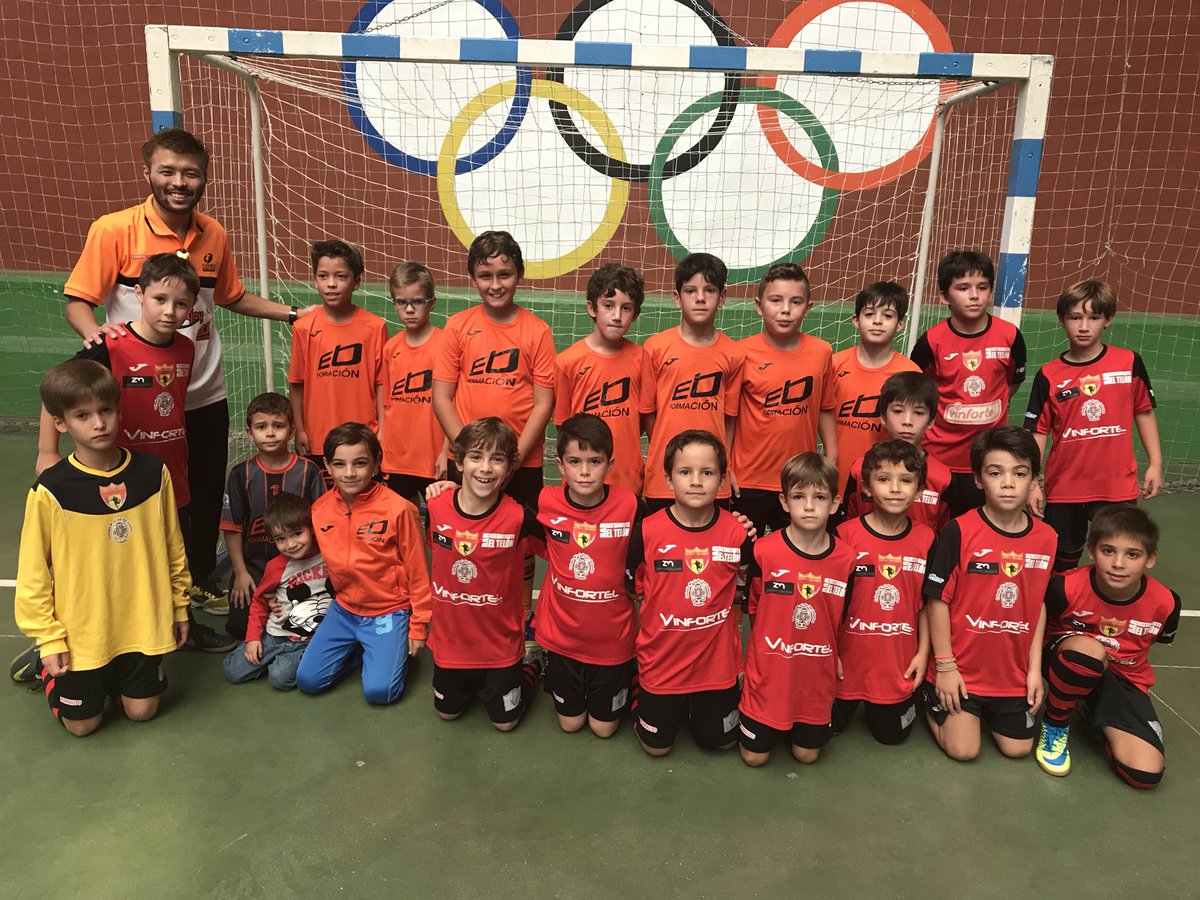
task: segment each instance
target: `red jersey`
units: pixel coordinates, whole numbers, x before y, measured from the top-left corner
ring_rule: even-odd
[[[799,346],[793,351],[782,351],[771,346],[762,333],[738,341],[746,359],[742,369],[741,394],[732,451],[732,468],[740,487],[776,491],[780,489],[780,470],[787,459],[798,453],[817,450],[819,413],[834,409],[832,350],[827,342],[811,335],[801,334]]]
[[[881,420],[880,393],[883,383],[894,374],[907,371],[919,371],[918,367],[902,354],[894,353],[886,364],[877,368],[866,368],[858,359],[859,346],[855,345],[838,352],[831,358],[834,381],[833,392],[838,453],[839,489],[844,493],[851,465],[876,443],[888,437]]]
[[[516,317],[508,324],[498,324],[488,317],[481,305],[454,314],[447,321],[440,351],[434,367],[434,380],[456,384],[455,407],[463,424],[482,417],[498,416],[520,436],[532,413],[534,385],[553,389],[555,348],[549,325],[523,307],[516,307]],[[521,463],[523,467],[542,468],[544,436],[534,445]]]
[[[442,330],[434,327],[431,335],[418,347],[409,347],[403,331],[391,338],[383,348],[381,372],[383,395],[383,422],[379,434],[383,451],[382,471],[389,474],[404,474],[432,479],[437,458],[442,449],[444,434],[433,412],[432,401],[433,368],[439,352]]]
[[[303,420],[312,453],[321,454],[327,432],[345,422],[359,422],[374,430],[378,427],[377,393],[381,384],[383,349],[388,339],[386,324],[382,318],[356,305],[349,319],[343,322],[332,322],[323,307],[297,321],[293,327],[292,352],[288,376],[289,382],[304,385]]]
[[[644,689],[657,694],[681,694],[733,687],[742,668],[738,625],[731,611],[737,592],[737,572],[750,555],[752,546],[741,523],[728,511],[717,509],[711,524],[695,529],[678,524],[668,507],[646,518],[633,531],[626,570],[627,584],[641,583],[645,587],[636,647],[640,683]],[[641,569],[643,581],[637,581]]]
[[[412,504],[381,484],[374,484],[354,499],[350,508],[337,490],[331,490],[314,502],[311,508],[314,532],[336,594],[336,602],[351,614],[363,617],[376,617],[404,609],[411,610],[409,633],[413,639],[426,639],[430,617],[430,586],[424,558],[418,512]]]
[[[923,605],[921,594],[927,558],[935,534],[927,526],[911,522],[900,535],[884,536],[873,530],[862,517],[840,524],[836,533],[855,553],[853,589],[850,593],[847,614],[839,635],[838,646],[844,677],[837,685],[837,698],[884,704],[902,703],[912,695],[911,681],[903,676],[918,649],[919,637],[918,618]]]
[[[428,532],[431,551],[430,573],[433,589],[433,626],[429,647],[436,664],[444,668],[505,668],[520,661],[524,652],[523,579],[526,539],[539,529],[534,514],[508,496],[502,494],[492,508],[479,516],[462,512],[457,499],[459,490],[444,492],[428,502]]]
[[[602,418],[613,432],[613,464],[606,479],[606,484],[617,485],[640,495],[642,488],[643,470],[639,408],[643,367],[643,349],[627,340],[619,353],[612,355],[598,353],[581,339],[559,354],[555,362],[555,409],[553,420],[557,426],[576,413],[589,413]]]
[[[950,470],[940,461],[926,453],[925,458],[927,466],[925,486],[918,494],[907,515],[913,522],[927,526],[936,534],[949,522],[949,507],[943,497],[950,484],[951,476]],[[859,457],[852,466],[846,484],[842,507],[847,519],[856,518],[874,510],[873,501],[863,496],[862,471],[863,457]]]
[[[1154,409],[1155,398],[1144,363],[1137,352],[1105,345],[1098,356],[1088,363],[1072,363],[1062,356],[1042,366],[1034,380],[1026,414],[1026,428],[1051,437],[1051,446],[1045,465],[1045,490],[1047,502],[1072,503],[1099,501],[1126,501],[1136,499],[1140,492],[1132,433],[1135,415]]]
[[[539,496],[537,518],[543,529],[547,570],[535,611],[537,642],[547,649],[580,662],[598,665],[620,665],[634,657],[637,628],[634,604],[625,587],[623,574],[633,527],[639,521],[638,500],[630,491],[619,487],[606,487],[604,499],[595,507],[582,507],[575,503],[562,486],[544,487]]]
[[[185,404],[194,355],[194,343],[179,333],[166,344],[153,344],[134,332],[131,324],[127,322],[125,336],[101,336],[99,341],[76,354],[76,358],[95,360],[109,368],[120,386],[120,418],[117,442],[119,446],[151,453],[163,463],[171,474],[177,507],[181,508],[190,502],[188,471],[189,456],[185,423]]]
[[[912,361],[935,381],[939,397],[938,410],[925,436],[925,449],[946,464],[953,473],[971,472],[969,456],[971,441],[979,433],[1007,420],[1010,386],[1024,381],[1027,349],[1017,326],[989,314],[986,328],[978,334],[964,335],[955,330],[948,319],[933,326],[919,339],[913,350]]]
[[[738,416],[744,353],[737,343],[721,332],[717,332],[716,341],[708,347],[695,347],[683,340],[676,326],[648,338],[644,345],[644,373],[641,385],[640,412],[658,414],[647,452],[643,492],[646,497],[669,498],[673,496],[664,478],[662,465],[666,446],[672,437],[687,429],[706,429],[725,442],[725,416]],[[730,492],[727,483],[718,496],[727,498]]]
[[[1132,598],[1124,601],[1111,600],[1100,592],[1092,565],[1052,577],[1046,599],[1047,614],[1046,643],[1050,644],[1062,636],[1081,635],[1097,640],[1107,651],[1110,671],[1147,693],[1155,683],[1155,674],[1148,660],[1149,651],[1153,643],[1173,643],[1178,626],[1181,608],[1180,596],[1151,577],[1143,576],[1140,588]]]
[[[1055,531],[1041,520],[1030,517],[1027,527],[1020,533],[1005,532],[992,525],[980,507],[953,519],[937,537],[930,552],[923,589],[926,599],[941,600],[949,605],[952,652],[968,693],[991,697],[1025,696],[1029,652],[1043,605],[1057,543]],[[936,676],[932,654],[925,679],[934,684]]]
[[[831,537],[829,549],[818,557],[801,552],[790,542],[785,529],[770,534],[755,544],[748,578],[750,615],[754,617],[746,659],[746,672],[739,708],[746,716],[777,730],[788,730],[797,722],[818,725],[828,725],[836,689],[837,633],[844,614],[854,566],[854,553],[847,543]]]

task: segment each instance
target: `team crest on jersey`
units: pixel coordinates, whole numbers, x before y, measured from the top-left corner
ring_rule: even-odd
[[[979,397],[986,388],[986,382],[979,376],[973,375],[964,380],[963,388],[970,397],[975,398]]]
[[[1019,591],[1017,585],[1013,582],[1005,582],[998,587],[996,594],[996,600],[1006,609],[1010,609],[1014,607],[1019,597]]]
[[[904,557],[896,555],[879,555],[877,558],[877,571],[886,579],[891,580],[898,574],[902,567]]]
[[[802,602],[797,605],[793,610],[792,621],[795,628],[799,630],[804,630],[815,623],[817,616],[816,611],[812,605]]]
[[[1101,382],[1100,376],[1087,376],[1079,378],[1079,386],[1083,394],[1089,397],[1094,397],[1098,392]]]
[[[711,588],[705,580],[698,578],[694,578],[689,581],[685,587],[684,593],[686,598],[691,602],[693,606],[700,607],[704,606],[711,597]]]
[[[899,602],[901,598],[899,590],[894,585],[888,584],[881,584],[877,588],[874,594],[874,601],[885,611],[891,611]]]
[[[99,494],[104,505],[113,510],[119,510],[123,505],[127,498],[127,491],[125,483],[116,483],[99,487]]]
[[[1124,632],[1126,627],[1126,620],[1121,620],[1114,617],[1101,617],[1098,624],[1098,630],[1103,635],[1110,638],[1115,638]]]
[[[170,393],[165,391],[158,394],[153,403],[154,410],[162,417],[167,417],[174,411],[174,401]]]
[[[461,584],[469,584],[478,574],[477,567],[470,561],[466,559],[461,559],[454,562],[451,568],[451,573]]]
[[[107,535],[114,543],[121,544],[125,543],[128,539],[132,532],[132,524],[126,519],[121,516],[111,521],[107,529]]]
[[[806,600],[812,599],[820,591],[822,584],[822,577],[810,573],[797,575],[797,581],[798,591],[801,597]]]
[[[1100,420],[1106,412],[1106,408],[1102,401],[1092,398],[1087,400],[1082,404],[1081,409],[1082,414],[1091,422],[1096,422]]]
[[[701,574],[707,567],[710,561],[710,552],[709,548],[685,548],[685,559],[688,570],[697,575]]]
[[[593,559],[586,553],[581,552],[573,554],[569,562],[569,566],[574,578],[581,581],[587,579],[595,570],[595,564]]]
[[[461,556],[467,556],[471,554],[478,544],[479,534],[466,531],[460,531],[456,530],[454,540],[454,546]]]
[[[966,351],[961,354],[961,358],[964,366],[968,371],[974,372],[979,368],[982,360],[982,353],[979,351]]]
[[[173,365],[169,363],[164,364],[159,364],[155,366],[155,381],[162,387],[167,387],[172,381],[175,374]]]
[[[1019,552],[1001,552],[1001,569],[1006,576],[1014,579],[1024,566],[1024,555]]]
[[[574,522],[572,525],[572,537],[575,542],[580,548],[585,549],[591,545],[596,539],[598,529],[597,525],[583,522]]]

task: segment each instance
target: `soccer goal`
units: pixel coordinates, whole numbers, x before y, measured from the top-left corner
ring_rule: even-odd
[[[406,259],[426,262],[437,278],[440,318],[472,301],[465,270],[466,247],[481,230],[508,229],[523,245],[527,269],[520,300],[551,323],[560,350],[591,330],[581,295],[589,275],[601,262],[625,262],[643,273],[649,297],[633,338],[671,325],[672,268],[686,252],[705,250],[723,257],[731,272],[730,300],[717,325],[736,338],[758,329],[751,298],[760,275],[775,261],[798,261],[811,271],[817,305],[806,328],[840,346],[850,340],[848,300],[871,281],[894,278],[913,293],[912,339],[936,317],[936,257],[950,247],[981,247],[998,260],[997,305],[1005,318],[1021,318],[1052,70],[1050,57],[955,52],[936,19],[911,15],[856,29],[815,20],[805,3],[783,21],[768,46],[746,46],[704,3],[677,4],[696,14],[664,34],[632,21],[639,4],[626,4],[626,18],[599,21],[615,4],[581,4],[553,40],[526,40],[498,2],[368,4],[348,34],[149,25],[146,32],[154,128],[186,124],[213,146],[214,160],[206,206],[233,234],[243,277],[260,292],[301,303],[317,302],[309,284],[308,244],[338,236],[363,247],[368,269],[361,302],[394,323],[384,281],[393,263]],[[233,409],[269,384],[280,385],[288,348],[286,331],[223,321]]]

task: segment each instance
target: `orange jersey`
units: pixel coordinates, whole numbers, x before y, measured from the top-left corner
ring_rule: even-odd
[[[553,389],[555,349],[549,325],[524,308],[517,307],[517,317],[508,324],[497,324],[488,317],[480,305],[455,314],[447,321],[440,351],[433,372],[434,380],[456,384],[455,407],[463,424],[485,416],[498,416],[520,436],[532,413],[534,385]],[[542,468],[543,435],[522,462],[524,467]]]
[[[688,429],[705,429],[725,441],[725,416],[736,416],[739,410],[744,353],[737,343],[721,332],[717,332],[716,341],[710,346],[696,347],[684,341],[677,326],[647,338],[644,347],[644,369],[641,386],[640,412],[658,414],[647,452],[644,480],[644,496],[669,499],[672,495],[663,475],[663,457],[667,443],[677,434]],[[718,497],[729,497],[729,487],[724,485]]]
[[[433,369],[440,349],[442,330],[434,327],[432,334],[419,347],[409,347],[403,331],[390,339],[384,347],[381,379],[384,401],[383,421],[380,433],[383,455],[382,469],[385,473],[413,475],[428,478],[433,477],[436,460],[444,442],[444,434],[433,413],[432,400]]]
[[[297,321],[293,328],[292,352],[288,381],[304,385],[304,426],[313,453],[320,453],[327,433],[343,422],[359,422],[377,430],[377,393],[380,384],[383,349],[388,339],[386,324],[381,318],[357,306],[346,322],[331,322],[323,308]]]
[[[881,419],[880,394],[882,385],[891,375],[908,371],[921,371],[913,362],[900,353],[894,353],[888,363],[878,368],[866,368],[858,361],[856,345],[838,352],[832,357],[839,477],[839,493],[844,491],[853,463],[875,444],[887,438]]]
[[[639,407],[644,353],[640,346],[628,340],[616,355],[598,353],[581,340],[559,354],[555,364],[555,410],[553,420],[557,426],[576,413],[589,413],[602,418],[611,429],[613,436],[613,463],[605,482],[623,487],[637,494],[642,491],[643,463],[641,452]]]
[[[796,453],[817,450],[819,412],[834,408],[832,350],[828,342],[804,333],[796,350],[784,351],[772,347],[761,333],[737,342],[745,353],[737,422],[732,451],[732,468],[740,487],[777,491],[780,487],[780,471],[785,461]]]

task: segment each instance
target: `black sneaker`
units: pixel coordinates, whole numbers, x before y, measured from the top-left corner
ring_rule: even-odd
[[[238,641],[232,637],[222,634],[207,626],[193,621],[190,626],[187,640],[181,649],[215,653],[225,653],[237,646]]]
[[[40,654],[36,642],[15,656],[10,665],[10,677],[14,683],[30,683],[39,680],[39,670]]]

